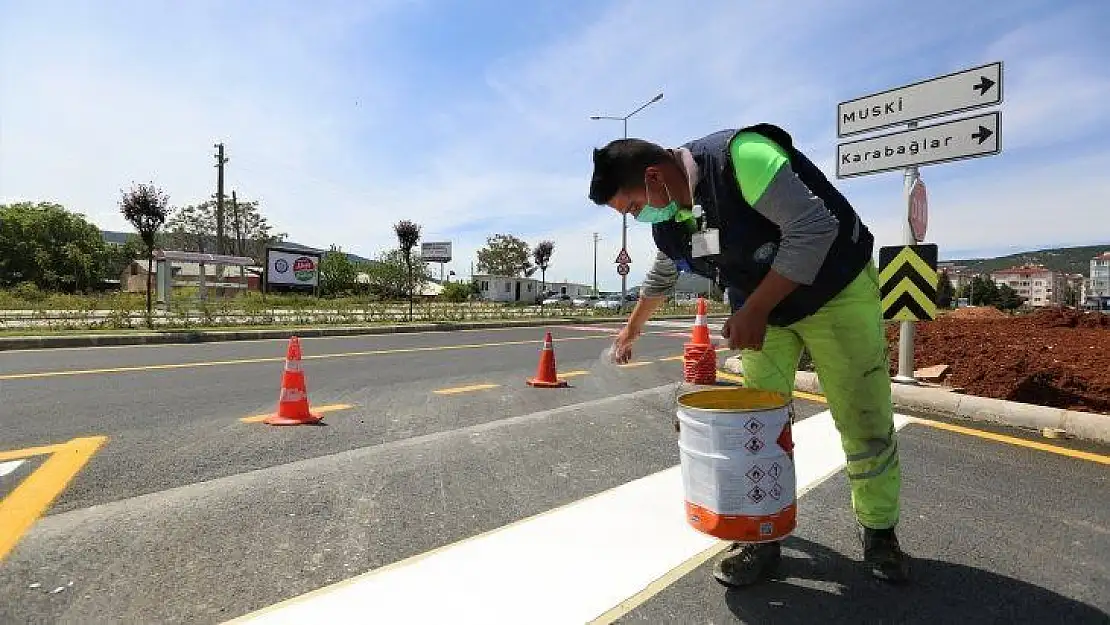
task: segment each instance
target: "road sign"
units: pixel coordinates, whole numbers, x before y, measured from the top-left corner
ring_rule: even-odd
[[[1003,68],[1001,62],[995,62],[851,100],[838,104],[838,138],[920,120],[943,116],[1001,103],[1003,98]]]
[[[937,270],[938,247],[934,244],[921,245],[891,246],[880,248],[879,259],[880,292],[884,320],[919,321],[935,319],[937,311],[936,297],[939,278]]]
[[[836,174],[839,179],[932,164],[955,161],[998,154],[1001,150],[1001,112],[993,112],[985,114],[850,142],[838,145]]]
[[[631,258],[626,249],[622,248],[615,261],[615,263],[620,264],[629,264],[632,262]]]
[[[617,267],[617,271],[620,276],[625,276],[629,273],[630,269],[629,265],[625,263],[620,263]]]
[[[917,177],[914,181],[913,186],[909,195],[909,223],[914,240],[919,243],[924,241],[927,228],[928,213],[927,208],[927,195],[925,185],[921,179]]]

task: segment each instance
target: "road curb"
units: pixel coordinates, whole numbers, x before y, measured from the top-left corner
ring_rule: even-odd
[[[1061,430],[1074,438],[1110,444],[1110,416],[1062,409],[963,394],[940,388],[908,385],[895,383],[892,387],[892,400],[897,408],[940,416],[1038,430],[1048,428]],[[815,373],[807,371],[798,371],[795,380],[795,390],[818,394],[822,393],[820,382]],[[723,369],[736,374],[743,374],[739,355],[726,358]]]
[[[423,332],[446,332],[464,330],[518,328],[570,325],[591,325],[626,321],[625,317],[591,317],[587,318],[559,318],[468,322],[446,322],[397,324],[373,326],[320,326],[266,330],[181,330],[124,334],[6,337],[0,337],[0,352],[36,349],[110,346],[182,344],[252,340],[285,339],[295,335],[301,338],[331,337],[392,334]],[[693,315],[666,315],[653,317],[654,320],[692,319]],[[708,316],[712,318],[728,318],[725,314]]]

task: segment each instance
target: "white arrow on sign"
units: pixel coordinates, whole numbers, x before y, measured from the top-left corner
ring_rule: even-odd
[[[842,144],[838,145],[836,173],[837,178],[845,178],[907,168],[993,155],[1001,152],[1001,112],[994,112]]]
[[[1000,103],[1003,98],[1003,66],[1001,61],[934,78],[840,103],[838,107],[838,137],[842,137],[927,119],[971,110]]]

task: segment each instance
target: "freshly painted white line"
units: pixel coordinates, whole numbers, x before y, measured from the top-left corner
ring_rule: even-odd
[[[0,462],[0,477],[3,477],[15,471],[25,460],[11,460],[13,461]]]
[[[585,624],[644,589],[656,579],[717,543],[715,538],[695,532],[684,520],[681,468],[676,466],[515,524],[350,579],[272,606],[236,620],[267,625],[283,623],[409,622]],[[799,496],[844,468],[844,457],[831,415],[827,411],[794,424],[796,476]],[[895,427],[902,428],[910,419],[898,414]]]

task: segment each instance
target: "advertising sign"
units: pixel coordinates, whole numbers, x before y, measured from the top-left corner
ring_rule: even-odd
[[[317,286],[319,279],[319,267],[320,255],[312,252],[307,252],[277,249],[267,249],[267,280],[268,284],[313,287]]]

